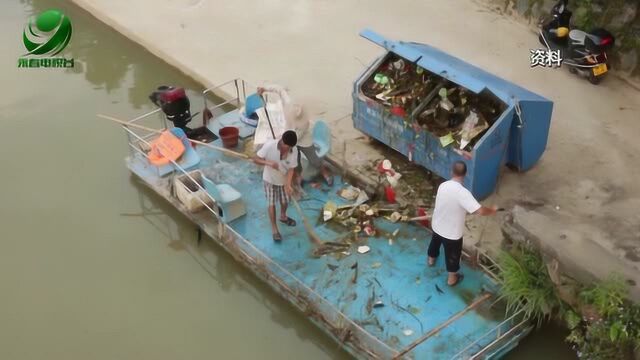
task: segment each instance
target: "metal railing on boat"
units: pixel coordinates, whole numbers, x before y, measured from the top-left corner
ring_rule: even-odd
[[[365,355],[369,358],[378,359],[392,358],[398,352],[368,332],[358,324],[349,318],[341,311],[279,264],[274,261],[230,227],[226,226],[217,213],[209,204],[198,197],[195,198],[206,208],[218,225],[218,235],[221,245],[246,266],[255,269],[254,273],[265,280],[284,295],[314,322],[322,324],[321,328],[327,330],[334,336],[346,342],[357,352]],[[184,175],[206,194],[211,202],[216,202],[197,181],[183,168],[176,161],[171,161],[179,173]],[[129,138],[141,142],[150,147],[150,143],[142,136],[130,129],[125,125],[121,125]],[[145,152],[130,140],[129,145],[138,154],[148,158]],[[137,121],[153,114],[154,111],[133,119]]]
[[[358,353],[372,359],[387,359],[405,355],[402,351],[393,348],[374,336],[315,291],[306,285],[289,271],[277,263],[232,228],[225,225],[215,208],[215,199],[182,167],[176,161],[170,161],[176,169],[169,178],[169,183],[184,187],[191,192],[183,183],[173,181],[178,174],[186,176],[209,199],[208,203],[199,197],[195,197],[208,211],[213,216],[195,215],[191,214],[191,220],[206,230],[212,230],[209,235],[217,237],[221,245],[234,257],[286,297],[291,302],[314,322],[320,324],[323,329]],[[513,314],[485,333],[468,344],[451,359],[478,359],[499,348],[501,342],[518,331],[525,331],[529,323],[528,319],[521,319],[521,311]],[[202,93],[205,106],[207,108],[207,94],[215,94],[223,97],[228,91],[216,92],[227,86],[235,86],[236,96],[227,99],[211,108],[212,112],[226,105],[241,106],[246,98],[246,90],[248,83],[241,79],[234,79],[218,86],[206,89]],[[125,125],[121,125],[127,135],[131,158],[143,161],[141,157],[148,159],[146,152],[141,148],[140,143],[150,148],[149,140],[158,134],[154,133],[138,133]],[[499,277],[495,272],[500,270],[495,261],[486,254],[478,252],[475,256],[465,253],[467,257],[480,266],[494,283],[499,282]],[[159,113],[162,130],[167,128],[167,121],[159,108],[132,119],[128,123],[134,124]],[[491,339],[487,345],[479,344],[487,339]],[[189,214],[185,207],[183,213]],[[483,262],[491,264],[487,267]],[[182,206],[178,203],[173,204],[177,206]]]

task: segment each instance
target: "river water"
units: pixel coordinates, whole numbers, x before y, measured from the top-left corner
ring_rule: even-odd
[[[177,84],[191,90],[192,111],[198,111],[200,85],[68,2],[52,0],[4,1],[0,18],[0,82],[4,88],[0,97],[0,172],[0,240],[0,359],[133,359],[270,358],[345,359],[350,357],[319,330],[208,239],[196,246],[197,232],[193,224],[131,176],[122,162],[127,153],[125,136],[119,127],[95,117],[96,112],[130,118],[155,109],[146,96],[160,84]],[[28,16],[56,7],[72,19],[73,37],[62,55],[76,59],[74,69],[18,69],[17,58],[26,52],[22,43],[22,32]],[[519,360],[545,357],[572,359],[557,330],[547,329],[529,338],[510,358]]]

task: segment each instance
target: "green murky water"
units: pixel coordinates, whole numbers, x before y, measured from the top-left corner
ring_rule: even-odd
[[[154,109],[146,96],[160,84],[176,84],[199,92],[201,86],[68,2],[51,0],[4,1],[0,16],[1,42],[0,77],[3,88],[0,97],[0,167],[1,171],[0,210],[0,359],[106,359],[301,358],[310,359],[349,358],[341,349],[302,316],[211,242],[196,247],[197,232],[191,223],[131,177],[122,160],[127,153],[125,137],[118,127],[94,117],[97,112],[129,118]],[[75,58],[74,69],[18,69],[17,58],[25,52],[21,39],[22,30],[29,15],[57,7],[73,19],[73,37],[63,56]],[[527,340],[510,358],[524,359],[541,357],[571,358],[556,335],[545,331]],[[192,96],[192,111],[202,106]]]

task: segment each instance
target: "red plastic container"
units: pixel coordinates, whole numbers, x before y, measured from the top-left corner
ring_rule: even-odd
[[[423,208],[418,208],[417,215],[419,217],[427,215],[427,213],[425,209]],[[430,221],[428,220],[422,220],[418,223],[425,227],[429,228],[430,226]]]
[[[389,203],[395,203],[396,199],[395,198],[395,192],[393,188],[389,185],[387,186],[385,186],[385,192],[386,198]]]
[[[224,127],[219,131],[219,135],[222,140],[224,148],[233,148],[238,145],[239,129],[236,127]]]

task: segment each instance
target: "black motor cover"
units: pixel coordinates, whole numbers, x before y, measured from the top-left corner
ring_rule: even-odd
[[[168,120],[172,121],[175,127],[181,128],[185,131],[187,129],[186,124],[191,121],[190,102],[185,92],[184,88],[163,85],[158,87],[155,91],[150,94],[149,98],[154,104],[160,107],[165,114]]]

